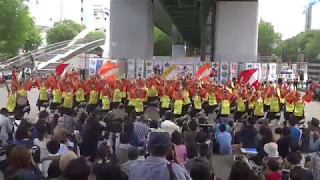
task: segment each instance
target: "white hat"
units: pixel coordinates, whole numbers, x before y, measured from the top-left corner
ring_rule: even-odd
[[[272,142],[268,143],[264,145],[264,150],[269,156],[273,156],[275,157],[279,156],[278,149],[278,145],[276,144],[277,143]]]

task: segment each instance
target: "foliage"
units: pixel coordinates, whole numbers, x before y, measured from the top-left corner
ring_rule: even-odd
[[[259,25],[258,45],[258,51],[261,56],[270,56],[274,54],[275,53],[279,53],[281,41],[281,34],[275,32],[274,29],[273,25],[269,22],[266,22],[261,19]]]
[[[101,39],[105,38],[105,33],[103,32],[97,31],[93,31],[95,32],[91,32],[85,37],[88,38],[97,39]]]
[[[40,33],[35,24],[32,18],[30,18],[29,23],[27,30],[27,32],[26,37],[22,43],[22,49],[24,52],[28,52],[36,49],[40,46],[42,42],[42,38]]]
[[[54,24],[54,25],[47,33],[47,42],[48,44],[52,44],[68,40],[72,40],[77,35],[85,28],[84,26],[74,22],[75,21],[69,20],[65,20],[60,22]]]
[[[23,4],[22,0],[1,0],[0,3],[0,57],[3,59],[17,55],[19,49],[22,45],[27,36],[27,31],[30,24],[30,20],[28,8]]]
[[[154,30],[154,55],[157,56],[171,56],[172,46],[172,41],[170,37],[162,31],[159,29],[155,27]]]
[[[320,30],[309,30],[311,31],[302,32],[296,36],[292,38],[285,40],[282,45],[283,53],[283,58],[285,59],[289,59],[294,61],[296,60],[298,55],[298,51],[302,52],[305,56],[304,55],[305,59],[310,59],[312,60],[316,58],[320,52]]]

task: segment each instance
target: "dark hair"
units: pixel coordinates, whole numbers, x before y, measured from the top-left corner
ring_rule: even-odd
[[[297,124],[297,118],[293,116],[289,119],[289,125],[294,126]]]
[[[158,129],[158,121],[154,120],[153,119],[150,123],[150,128]]]
[[[207,120],[206,118],[202,117],[198,118],[199,125],[200,124],[206,124]]]
[[[195,120],[191,120],[188,125],[190,129],[190,130],[195,131],[197,130],[197,124]]]
[[[183,138],[181,133],[177,131],[174,131],[171,136],[171,140],[173,144],[177,145],[181,145],[183,142]]]
[[[205,132],[201,131],[199,132],[197,132],[196,135],[196,139],[197,143],[205,143],[207,139],[207,134]]]
[[[196,163],[194,167],[190,170],[190,175],[193,180],[210,180],[211,178],[211,174],[210,169],[206,166],[199,163]]]
[[[58,152],[60,148],[60,143],[58,141],[54,140],[49,140],[51,141],[48,141],[46,145],[47,149],[50,154],[54,154],[58,153]]]
[[[162,145],[152,145],[150,148],[150,152],[152,156],[161,157],[163,157],[167,154],[170,147],[169,147]]]
[[[199,152],[200,156],[205,157],[208,155],[209,146],[205,143],[201,143],[199,147]]]
[[[9,112],[8,111],[6,108],[1,108],[0,113],[1,114],[5,116],[7,116]]]
[[[288,154],[286,158],[287,158],[288,162],[292,164],[293,165],[295,165],[300,164],[300,163],[302,159],[302,157],[300,153],[296,152],[292,152]]]
[[[165,120],[170,120],[171,122],[174,118],[174,114],[170,111],[167,111],[165,114]]]
[[[281,127],[279,127],[275,129],[275,133],[279,135],[282,135],[283,133],[283,131]]]
[[[19,125],[19,126],[16,131],[15,138],[15,139],[20,140],[26,139],[29,138],[29,134],[28,129],[25,125]]]
[[[198,154],[197,148],[197,144],[188,144],[186,148],[187,152],[187,155],[188,159],[191,159],[197,156]]]
[[[267,165],[269,169],[273,172],[275,172],[279,170],[279,163],[274,159],[270,159],[269,161],[268,159]]]
[[[252,126],[256,124],[256,122],[254,118],[253,117],[249,117],[247,121],[249,126],[250,124]]]
[[[120,143],[123,144],[128,144],[130,140],[130,137],[128,133],[124,132],[125,133],[121,133],[120,136]]]
[[[48,117],[48,112],[44,110],[42,111],[40,111],[39,114],[39,119],[43,119]]]
[[[14,150],[12,149],[18,145],[14,144],[9,144],[6,146],[5,153],[7,159],[8,159],[12,150]]]
[[[247,180],[251,178],[254,175],[253,172],[247,163],[243,161],[236,161],[232,166],[230,174],[228,180]]]
[[[223,124],[221,124],[219,128],[220,132],[225,132],[226,130],[226,126]]]
[[[291,152],[299,152],[301,149],[301,147],[299,143],[297,142],[293,142],[289,145],[290,151]]]
[[[138,159],[139,155],[139,152],[137,148],[135,147],[129,147],[128,152],[128,159],[130,160],[134,160]]]
[[[57,178],[61,176],[62,174],[62,172],[59,167],[59,159],[54,159],[50,164],[48,170],[48,177],[46,178],[50,179],[53,178]]]
[[[103,144],[98,148],[97,153],[97,157],[102,160],[103,164],[104,162],[105,164],[107,159],[112,159],[112,153],[110,151],[109,147],[107,145]]]
[[[35,125],[35,128],[38,134],[38,136],[39,140],[40,140],[42,141],[47,133],[47,129],[46,122],[44,120],[40,119],[39,119]]]
[[[319,123],[319,119],[315,118],[312,118],[311,122],[310,123],[311,125],[315,127],[319,127],[320,121]]]
[[[65,171],[64,169],[63,177],[69,180],[87,180],[91,172],[91,168],[89,164],[85,158],[80,157],[80,158],[75,159],[70,161],[66,167]]]
[[[285,136],[287,136],[291,134],[291,131],[289,127],[283,127],[282,131],[282,135]]]
[[[29,151],[27,147],[23,145],[19,145],[19,146],[14,147],[10,153],[9,160],[10,164],[9,162],[10,167],[9,168],[9,172],[14,173],[19,170],[22,169],[28,169],[31,167],[31,163],[30,159],[31,155],[30,156]]]
[[[261,125],[259,133],[262,137],[261,140],[266,143],[273,142],[274,142],[273,134],[270,128],[262,126]]]
[[[108,163],[103,166],[102,165],[102,170],[100,171],[96,174],[95,175],[97,179],[110,180],[126,180],[128,179],[127,175],[123,172],[122,172],[119,164],[115,162],[110,162],[112,163]]]
[[[123,126],[124,130],[124,132],[130,133],[131,132],[134,130],[134,125],[132,121],[129,121],[125,122]]]

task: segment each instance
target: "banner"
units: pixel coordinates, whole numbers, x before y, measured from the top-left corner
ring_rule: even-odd
[[[138,79],[139,78],[143,78],[144,76],[144,60],[142,59],[136,59],[136,76],[134,76]]]
[[[96,75],[97,73],[97,69],[96,71],[97,67],[96,65],[97,63],[97,62],[95,58],[89,58],[89,76]]]
[[[99,71],[103,63],[103,61],[101,60],[96,60],[96,72],[100,72]]]
[[[255,74],[257,80],[260,81],[261,79],[261,64],[259,63],[253,63],[253,68],[257,69],[257,72]]]
[[[270,63],[269,66],[269,70],[268,81],[276,81],[277,79],[277,64],[275,63]]]
[[[238,63],[236,62],[230,62],[230,79],[235,78],[239,77],[238,76]]]
[[[253,63],[246,63],[246,70],[254,68]]]
[[[267,75],[268,69],[268,64],[264,63],[262,64],[261,65],[261,81],[267,81],[267,79],[268,75],[267,77],[268,73]]]
[[[223,83],[229,80],[229,63],[227,62],[221,62],[220,71],[220,82]]]
[[[153,71],[153,60],[148,60],[144,61],[146,62],[146,78],[147,78],[153,75],[154,74]]]
[[[129,80],[133,80],[135,77],[135,59],[128,59],[127,63],[128,61],[128,66],[127,77]]]

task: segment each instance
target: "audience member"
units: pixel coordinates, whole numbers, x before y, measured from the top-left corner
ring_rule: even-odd
[[[263,164],[262,163],[262,159],[266,156],[269,155],[265,152],[264,147],[264,145],[271,142],[274,142],[274,140],[272,132],[270,128],[266,127],[260,127],[260,129],[259,133],[261,136],[260,142],[259,140],[258,142],[257,151],[258,153],[256,157],[254,158],[254,162],[259,165]]]
[[[28,146],[26,147],[30,149],[33,145],[33,141],[30,137],[29,133],[28,128],[26,125],[22,125],[21,123],[17,129],[16,134],[15,132],[15,137],[13,141],[13,144],[19,145],[23,145]]]
[[[312,132],[320,134],[320,130],[319,126],[320,122],[319,119],[315,118],[312,118],[312,119],[309,123],[307,128],[303,129],[301,138],[302,140],[302,145],[301,143],[302,148],[302,152],[316,152],[317,150],[317,148],[314,148],[310,149],[310,141],[311,135],[310,133]]]
[[[71,160],[76,159],[77,159],[77,155],[72,151],[69,150],[69,151],[60,157],[59,163],[59,167],[61,171],[64,171],[68,165]]]
[[[81,158],[74,159],[69,162],[67,166],[66,166],[62,176],[62,180],[88,180],[88,178],[91,172],[91,168],[88,161],[86,159],[81,157]]]
[[[184,137],[184,142],[187,144],[185,145],[192,144],[196,143],[196,139],[197,129],[198,126],[195,120],[192,120],[188,123],[189,131],[185,132]]]
[[[13,127],[12,123],[8,116],[8,110],[6,108],[2,108],[0,111],[0,140],[2,144],[7,144],[7,140],[8,141],[10,136],[12,135],[12,131]]]
[[[224,155],[227,154],[231,154],[232,149],[231,144],[232,138],[230,134],[231,133],[226,132],[226,126],[223,124],[221,124],[220,127],[220,132],[217,137],[217,141],[219,144],[219,153]]]
[[[130,147],[134,147],[129,144],[129,142],[130,138],[128,133],[121,133],[120,136],[120,143],[117,154],[118,160],[120,164],[122,164],[128,161],[129,160],[128,157],[128,152]]]
[[[201,143],[199,147],[199,156],[194,156],[193,158],[189,158],[186,163],[185,166],[186,170],[187,169],[190,173],[192,169],[197,167],[197,166],[201,165],[201,167],[204,167],[210,169],[210,163],[208,159],[207,160],[208,151],[209,153],[209,148],[207,144],[205,143]]]
[[[253,170],[250,167],[247,162],[243,161],[237,161],[232,165],[230,174],[228,180],[254,180],[258,179],[254,174]]]
[[[40,149],[40,155],[41,159],[48,156],[49,154],[49,153],[47,149],[46,145],[49,140],[46,136],[47,136],[47,126],[45,121],[41,119],[40,121],[39,119],[35,125],[35,129],[37,133],[37,137],[33,140],[33,144],[38,146]]]
[[[257,146],[258,136],[258,132],[256,128],[254,126],[256,122],[255,122],[254,118],[249,118],[247,121],[247,122],[240,131],[242,147],[245,148],[256,148]]]
[[[278,162],[276,160],[272,159],[268,161],[267,166],[268,171],[267,172],[265,175],[265,180],[280,180],[281,178],[281,173],[279,171],[280,166]]]
[[[102,180],[99,175],[101,174],[103,170],[105,165],[110,162],[113,158],[111,152],[110,153],[110,148],[106,145],[102,144],[98,149],[97,154],[97,158],[95,164],[93,165],[92,172],[95,175],[96,179],[97,180]]]
[[[164,120],[161,124],[161,129],[165,131],[166,132],[168,132],[171,137],[171,134],[175,131],[179,131],[180,129],[178,125],[175,125],[177,124],[173,122],[173,120],[174,116],[173,116],[172,112],[166,112],[165,121]]]
[[[42,177],[41,172],[33,161],[33,159],[29,152],[28,148],[27,147],[23,145],[19,145],[19,146],[14,147],[11,152],[9,158],[9,166],[4,174],[6,179],[10,178],[12,179],[16,179],[21,180],[19,179],[28,180],[41,180]]]
[[[311,180],[313,179],[313,175],[312,172],[301,167],[301,163],[302,157],[300,153],[290,153],[287,157],[288,162],[292,164],[293,168],[293,169],[290,170],[290,180]]]
[[[177,131],[174,131],[171,136],[171,139],[172,143],[176,145],[175,148],[176,152],[178,156],[178,159],[180,164],[184,164],[187,159],[186,148],[186,147],[183,143],[183,139],[182,134]]]
[[[187,180],[191,179],[188,172],[184,168],[178,164],[174,163],[170,163],[166,160],[166,156],[170,149],[171,145],[171,141],[170,136],[168,133],[159,132],[155,132],[150,134],[150,138],[148,143],[148,147],[150,154],[146,159],[146,161],[142,163],[138,163],[134,166],[131,167],[130,171],[129,180],[147,180],[152,179],[156,180],[171,179]],[[169,174],[168,172],[169,169]]]
[[[127,174],[129,177],[130,171],[131,166],[132,166],[137,163],[141,163],[143,161],[138,160],[139,154],[139,152],[137,148],[135,147],[130,147],[128,150],[128,159],[130,159],[126,162],[122,164],[121,165],[121,170]]]
[[[293,141],[298,142],[300,141],[300,137],[301,133],[299,128],[297,127],[297,123],[295,119],[293,118],[295,117],[291,118],[289,121],[289,123],[290,133],[291,131],[290,136],[292,137]]]
[[[277,142],[279,150],[279,153],[282,158],[284,158],[288,155],[290,151],[289,150],[290,146],[293,142],[293,140],[291,134],[290,136],[291,132],[290,128],[286,127],[282,128],[282,130],[281,137]]]

